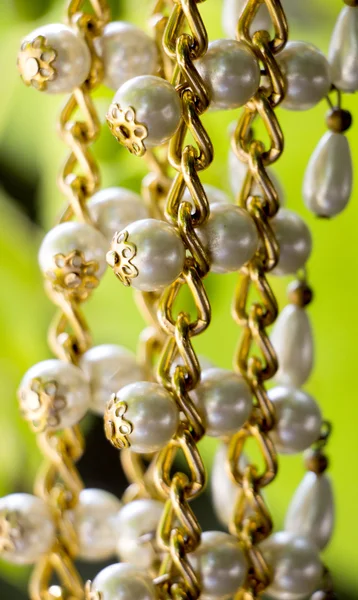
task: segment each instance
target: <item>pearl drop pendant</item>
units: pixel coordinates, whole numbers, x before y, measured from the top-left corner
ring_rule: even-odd
[[[329,49],[329,60],[331,71],[332,81],[336,87],[344,92],[354,92],[358,90],[358,7],[345,6],[341,11],[335,26],[332,36]]]

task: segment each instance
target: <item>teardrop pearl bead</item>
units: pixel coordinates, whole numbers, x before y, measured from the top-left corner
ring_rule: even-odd
[[[228,159],[229,169],[229,176],[231,189],[236,200],[241,191],[248,169],[248,165],[240,160],[232,150],[230,150]],[[281,183],[272,168],[268,166],[266,169],[267,173],[270,177],[277,193],[280,206],[285,206],[285,193]],[[254,182],[252,193],[254,195],[262,196],[263,192],[258,184]]]
[[[158,72],[159,62],[158,51],[154,40],[149,37],[146,33],[136,26],[126,22],[114,21],[105,26],[102,36],[95,39],[96,48],[103,59],[104,69],[104,83],[109,87],[116,90],[124,83],[132,78],[143,75],[154,75]]]
[[[213,110],[225,110],[237,108],[244,105],[257,91],[260,83],[260,68],[256,57],[247,45],[236,40],[218,39],[209,44],[208,50],[202,58],[196,61],[195,65],[210,92],[211,101],[209,106]]]
[[[346,206],[352,193],[353,173],[353,169],[351,153],[349,143],[345,135],[339,133],[327,132],[320,141],[310,160],[305,173],[303,184],[303,195],[307,208],[317,215],[324,217],[331,217],[340,213]]]
[[[211,476],[211,487],[212,499],[216,515],[223,526],[227,527],[232,518],[234,509],[238,496],[240,488],[231,478],[229,474],[227,462],[228,446],[226,443],[220,443],[216,451],[213,462]],[[243,470],[247,464],[247,458],[242,454],[239,461],[241,470]]]
[[[273,581],[266,591],[269,597],[275,600],[306,600],[317,589],[320,584],[323,573],[323,569],[316,546],[311,541],[304,537],[299,536],[286,532],[279,532],[272,535],[260,544],[260,548],[268,564],[272,567],[274,576]]]
[[[237,27],[238,21],[247,2],[247,0],[224,0],[222,16],[222,25],[225,32],[229,38],[236,39],[237,35]],[[256,15],[253,23],[250,29],[251,34],[259,30],[271,30],[272,24],[266,5],[261,5]]]
[[[149,214],[148,210],[139,194],[127,189],[119,187],[109,187],[101,190],[92,196],[87,205],[92,218],[95,225],[107,240],[111,241],[115,233],[121,231],[131,223],[138,220],[148,218]]]
[[[0,557],[10,563],[22,565],[35,563],[48,553],[55,541],[55,527],[52,515],[47,505],[41,498],[26,493],[17,493],[0,498],[0,526],[1,536]]]
[[[202,593],[200,597],[205,600],[213,599],[218,600],[224,600],[232,597],[235,593],[242,585],[246,577],[248,568],[247,562],[244,554],[236,538],[226,533],[217,531],[207,531],[202,534],[200,547],[194,552],[189,554],[189,559],[192,563],[194,568],[200,575],[202,583]]]
[[[282,310],[276,322],[271,335],[271,341],[278,359],[279,368],[275,376],[275,380],[278,384],[285,385],[290,385],[294,387],[301,387],[308,379],[313,367],[314,355],[314,347],[312,331],[309,317],[306,311],[302,308],[293,304],[289,304]]]
[[[358,7],[353,7],[345,6],[341,11],[335,26],[332,36],[329,51],[329,61],[331,68],[332,81],[337,88],[345,92],[354,92],[358,90]]]
[[[148,569],[152,566],[158,555],[155,551],[156,530],[164,508],[164,504],[156,500],[144,498],[132,501],[122,507],[118,515],[117,527],[118,535],[117,551],[120,559],[125,562],[129,562],[138,567]]]
[[[268,397],[273,404],[276,412],[276,423],[274,428],[270,434],[278,452],[285,454],[292,454],[300,452],[306,449],[319,438],[322,421],[321,411],[317,403],[314,398],[302,390],[283,386],[280,386],[269,389],[268,393]]]
[[[109,566],[102,570],[95,578],[92,585],[92,590],[101,593],[101,600],[158,600],[158,595],[150,577],[146,573],[130,564],[122,563],[118,563]]]
[[[115,554],[116,544],[116,539],[114,532],[117,526],[118,512],[121,507],[120,501],[112,494],[104,490],[87,488],[80,492],[79,501],[74,511],[74,520],[75,528],[78,534],[79,546],[79,557],[84,560],[89,561],[105,560]]]
[[[80,361],[80,366],[86,375],[90,382],[91,390],[91,398],[90,409],[97,414],[103,415],[106,409],[106,405],[112,394],[128,384],[143,380],[144,376],[143,370],[137,362],[134,354],[125,348],[121,346],[113,344],[105,344],[93,347],[83,354]]]
[[[332,485],[330,480],[325,474],[317,475],[313,472],[309,471],[305,475],[292,500],[287,513],[285,523],[285,530],[291,533],[304,536],[310,539],[322,551],[330,540],[333,531],[334,523],[334,503]]]
[[[303,268],[311,253],[312,247],[312,239],[310,231],[303,219],[299,215],[293,211],[283,208],[277,214],[271,221],[271,225],[280,247],[280,254],[278,263],[272,273],[279,276],[291,274],[295,274],[299,269]]]
[[[331,84],[328,60],[321,51],[313,45],[300,41],[290,41],[285,47],[277,56],[278,62],[287,81],[287,93],[281,105],[284,108],[291,110],[306,110],[313,107],[325,97],[329,91]]]

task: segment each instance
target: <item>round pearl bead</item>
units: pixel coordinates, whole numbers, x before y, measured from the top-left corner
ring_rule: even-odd
[[[170,83],[159,77],[148,75],[144,75],[129,80],[120,87],[115,95],[113,102],[118,105],[124,110],[130,106],[135,110],[136,122],[143,125],[147,128],[148,134],[144,141],[146,146],[149,147],[160,145],[169,140],[175,133],[179,125],[181,117],[181,104],[179,96],[174,88]]]
[[[120,559],[125,562],[129,562],[138,567],[145,569],[149,569],[158,557],[154,545],[157,527],[163,512],[164,504],[156,500],[150,499],[139,499],[127,504],[120,510],[117,523],[119,536],[117,547],[118,554]]]
[[[23,43],[32,42],[39,36],[44,36],[46,47],[55,51],[56,55],[55,59],[50,65],[55,71],[54,78],[47,81],[45,91],[49,93],[70,93],[84,82],[89,74],[91,65],[91,55],[88,47],[84,39],[71,28],[62,24],[50,24],[39,27],[24,38]],[[34,73],[39,70],[39,61],[35,58],[29,58],[26,64],[30,68],[29,61],[31,61],[31,67]]]
[[[288,304],[279,315],[271,335],[271,341],[276,353],[278,360],[279,368],[275,376],[276,382],[283,385],[289,385],[300,388],[308,379],[313,367],[314,355],[314,345],[312,331],[310,321],[306,311],[302,308],[292,304]]]
[[[319,558],[318,550],[314,544],[304,537],[294,535],[287,532],[278,532],[260,544],[260,547],[267,562],[273,569],[274,575],[274,579],[271,585],[266,590],[267,594],[272,598],[276,600],[306,600],[317,588],[321,582],[323,571],[322,565]]]
[[[90,401],[90,387],[87,379],[81,369],[69,363],[54,359],[50,359],[36,364],[26,372],[21,382],[18,392],[21,410],[25,419],[31,422],[37,431],[52,431],[74,426],[81,420],[88,410]]]
[[[207,426],[207,435],[217,437],[231,435],[238,431],[244,424],[247,420],[252,410],[252,395],[250,389],[244,379],[236,373],[220,368],[210,368],[202,372],[201,380],[199,384],[191,395],[195,396],[197,401],[203,410]]]
[[[93,582],[93,589],[102,594],[101,600],[157,600],[158,597],[154,586],[149,576],[142,571],[129,564],[118,563],[109,566],[102,570],[96,577]]]
[[[131,78],[143,75],[154,75],[158,70],[159,62],[157,46],[154,41],[143,31],[135,25],[125,22],[116,21],[107,24],[101,37],[95,40],[96,44],[97,50],[103,59],[104,67],[104,84],[116,91],[123,84]]]
[[[228,447],[226,443],[221,443],[217,448],[212,467],[211,478],[211,491],[213,504],[216,515],[223,526],[228,527],[233,515],[240,490],[237,484],[233,482],[229,474],[227,463]],[[247,464],[247,458],[242,454],[239,460],[239,464],[242,472]]]
[[[51,272],[54,268],[54,257],[58,254],[63,254],[66,258],[72,251],[77,250],[83,253],[86,262],[92,261],[96,261],[98,265],[98,270],[94,273],[97,278],[102,276],[106,268],[106,263],[105,256],[108,249],[108,243],[101,233],[88,224],[76,222],[65,222],[56,226],[51,230],[47,234],[43,240],[40,248],[38,257],[40,268],[44,274]]]
[[[247,3],[247,0],[224,0],[222,18],[223,29],[228,37],[235,39],[237,35],[237,25],[240,17]],[[261,30],[270,31],[272,27],[272,22],[267,9],[266,5],[261,5],[256,15],[253,23],[250,29],[250,33],[252,34],[257,31]]]
[[[19,493],[0,498],[0,521],[1,541],[2,543],[0,551],[1,558],[13,564],[34,564],[45,554],[49,552],[55,540],[55,528],[50,510],[42,499],[32,495],[23,493]]]
[[[310,231],[306,224],[298,214],[288,209],[280,209],[278,213],[271,222],[272,227],[280,247],[280,255],[278,263],[272,273],[279,276],[290,274],[294,274],[305,265],[311,253],[312,247],[312,240]]]
[[[79,545],[79,557],[84,560],[89,561],[94,561],[107,559],[115,553],[116,545],[116,537],[113,535],[117,525],[118,513],[121,507],[120,501],[112,494],[106,491],[99,489],[85,489],[81,491],[78,504],[74,511],[74,523],[78,535]]]
[[[142,453],[149,453],[158,451],[169,442],[176,432],[179,420],[178,409],[172,397],[167,390],[157,383],[147,382],[138,382],[126,386],[120,390],[117,394],[118,399],[127,404],[127,409],[124,415],[125,420],[132,424],[133,430],[128,436],[131,446],[131,451]]]
[[[142,368],[137,363],[135,355],[123,347],[113,344],[103,344],[90,349],[81,357],[80,366],[90,381],[91,393],[91,400],[90,407],[96,414],[103,415],[105,411],[107,403],[111,395],[126,385],[140,381],[145,377]]]
[[[230,150],[228,164],[229,162],[229,176],[231,188],[235,198],[237,198],[242,188],[248,169],[248,165],[240,160],[232,150]],[[268,166],[266,170],[272,181],[277,192],[280,205],[282,207],[285,203],[285,195],[284,190],[274,171]],[[252,194],[262,196],[262,190],[258,184],[254,183],[252,190]]]
[[[325,474],[317,475],[309,470],[305,476],[297,490],[292,500],[286,516],[285,525],[285,530],[293,534],[301,535],[309,539],[322,551],[330,540],[333,531],[334,523],[334,502],[331,480]]]
[[[357,7],[353,7],[345,6],[341,11],[335,26],[332,36],[329,51],[329,61],[331,68],[331,75],[334,85],[339,89],[345,92],[354,92],[358,90],[358,12]]]
[[[349,143],[346,137],[340,133],[327,132],[320,141],[309,162],[303,181],[303,198],[308,209],[319,216],[324,217],[332,217],[342,212],[347,205],[352,192],[353,178],[353,167]]]
[[[322,421],[322,417],[319,407],[314,399],[304,391],[290,387],[279,386],[268,390],[268,397],[275,407],[277,423],[271,433],[272,438],[278,452],[285,454],[293,454],[302,451],[306,449],[319,438]]]
[[[207,222],[196,230],[199,238],[207,250],[211,264],[211,271],[215,273],[225,273],[237,271],[248,261],[253,257],[258,245],[258,236],[256,227],[253,220],[247,212],[235,205],[218,203],[211,206],[210,216]]]
[[[103,189],[96,193],[89,201],[87,205],[92,218],[96,226],[106,239],[110,241],[115,233],[120,231],[134,221],[149,217],[149,213],[140,195],[130,190],[119,187],[112,187]]]
[[[201,598],[206,599],[224,599],[232,597],[235,593],[242,585],[246,577],[248,566],[243,552],[236,538],[226,533],[218,531],[207,531],[202,534],[201,543],[198,549],[189,556],[194,568],[200,575],[202,583],[202,591]]]
[[[154,219],[143,219],[132,223],[124,230],[129,234],[125,242],[135,245],[135,254],[131,261],[131,265],[137,269],[137,275],[131,279],[131,285],[141,291],[158,291],[164,289],[177,279],[183,269],[185,257],[185,247],[179,235],[173,227],[166,222]],[[116,253],[116,243],[114,238],[111,249]],[[112,260],[112,251],[107,256],[108,261]],[[116,263],[113,269],[116,273]]]
[[[287,43],[283,51],[278,54],[277,59],[287,82],[287,92],[281,106],[289,110],[306,110],[313,107],[327,95],[330,89],[331,84],[329,68],[328,62],[324,55],[319,49],[312,45],[301,41],[292,41]]]
[[[205,83],[206,87],[210,92],[211,99],[210,108],[216,110],[234,109],[244,105],[257,91],[260,83],[260,69],[257,59],[250,49],[244,44],[235,40],[220,39],[210,43],[208,50],[204,56],[196,62],[196,66]]]

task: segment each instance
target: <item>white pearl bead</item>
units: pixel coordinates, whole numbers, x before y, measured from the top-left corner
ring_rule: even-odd
[[[116,537],[114,534],[117,525],[118,513],[121,507],[120,501],[112,494],[106,491],[99,489],[85,489],[81,491],[78,504],[74,511],[74,523],[78,535],[79,545],[79,557],[84,560],[89,561],[94,561],[107,559],[115,553],[116,545]]]
[[[232,150],[230,150],[228,164],[229,162],[229,176],[231,188],[235,198],[237,198],[241,191],[248,169],[248,165],[240,160]],[[272,181],[277,192],[280,206],[284,206],[285,202],[285,195],[284,190],[277,176],[270,166],[265,169]],[[258,184],[254,183],[252,190],[252,194],[255,195],[262,196],[263,192]]]
[[[207,222],[196,230],[198,235],[202,242],[208,253],[211,265],[211,271],[215,273],[226,273],[239,270],[243,265],[253,257],[258,245],[258,234],[254,222],[248,213],[244,210],[232,204],[224,204],[218,203],[211,206],[210,216]]]
[[[330,89],[331,82],[328,62],[323,53],[313,45],[300,41],[292,41],[287,43],[286,47],[278,54],[277,59],[280,66],[286,78],[287,84],[287,92],[281,106],[289,110],[306,110],[313,107],[325,97]]]
[[[119,537],[117,547],[118,555],[122,561],[131,563],[138,567],[149,569],[158,557],[158,555],[155,551],[155,543],[157,526],[162,515],[164,507],[164,503],[151,499],[138,499],[123,506],[119,513],[117,525]]]
[[[206,434],[210,436],[217,437],[235,434],[242,427],[249,417],[253,407],[251,390],[243,378],[239,375],[231,371],[219,368],[210,368],[202,372],[200,383],[191,394],[202,408],[205,418],[207,426]]]
[[[305,600],[317,589],[321,582],[321,578],[323,574],[323,569],[319,557],[318,550],[314,544],[304,537],[297,536],[286,532],[278,532],[260,544],[260,548],[264,554],[264,558],[273,569],[274,577],[272,584],[268,587],[266,591],[270,598],[277,600]]]
[[[203,187],[207,197],[208,202],[210,206],[216,203],[230,204],[231,200],[229,196],[223,191],[213,186],[208,184],[204,184]],[[183,195],[183,200],[191,202],[194,207],[194,202],[190,193],[187,187]]]
[[[296,213],[287,209],[280,209],[276,216],[271,220],[271,225],[280,247],[280,254],[278,264],[271,273],[280,276],[290,274],[295,274],[299,269],[303,268],[311,253],[312,245],[311,233],[303,219]]]
[[[167,444],[177,431],[179,418],[177,406],[173,398],[167,390],[157,383],[147,382],[139,382],[130,384],[120,390],[117,394],[119,401],[123,402],[127,405],[127,409],[124,415],[125,420],[131,423],[133,430],[128,436],[132,451],[142,453],[149,453],[158,451]]]
[[[241,488],[231,479],[227,463],[228,447],[226,443],[222,443],[218,446],[213,462],[211,476],[211,492],[214,509],[217,517],[223,526],[227,527],[232,518],[238,497]],[[239,460],[241,472],[247,464],[247,459],[242,453]]]
[[[332,81],[337,88],[345,92],[354,92],[358,90],[358,12],[357,7],[353,7],[345,6],[341,11],[335,26],[332,36],[329,51],[329,61],[331,68],[331,73]]]
[[[91,398],[90,409],[97,414],[103,415],[105,411],[107,402],[112,394],[128,384],[143,380],[144,376],[143,370],[137,362],[134,354],[125,348],[114,344],[103,344],[90,349],[81,357],[80,366],[90,381],[91,391]]]
[[[102,570],[96,577],[93,582],[93,589],[102,594],[101,600],[157,600],[158,596],[155,588],[149,576],[144,572],[129,564],[118,563],[109,566]]]
[[[185,248],[181,238],[174,228],[166,222],[154,219],[143,219],[130,224],[125,230],[128,234],[125,244],[131,244],[135,246],[135,253],[130,263],[137,271],[136,275],[131,279],[131,285],[141,291],[156,291],[164,289],[177,279],[183,269],[185,257]],[[112,243],[112,251],[108,253],[107,260],[113,265],[114,273],[116,268],[120,269],[124,258],[121,251],[121,243],[117,244],[115,236]]]
[[[223,28],[227,36],[234,39],[237,37],[237,24],[244,8],[247,3],[247,0],[224,0],[222,18],[222,22]],[[264,5],[259,8],[250,30],[251,34],[259,30],[270,30],[272,27],[272,23],[266,6]]]
[[[202,534],[201,543],[198,549],[188,556],[201,578],[202,586],[201,599],[219,599],[223,600],[234,595],[242,585],[246,577],[248,567],[246,559],[242,550],[236,538],[226,533],[218,531],[207,531]]]
[[[13,564],[34,564],[45,554],[49,552],[55,541],[55,528],[52,516],[48,507],[42,499],[32,495],[23,493],[19,493],[0,498],[0,557]]]
[[[308,379],[313,367],[314,355],[314,346],[312,330],[309,318],[307,312],[303,308],[289,303],[282,311],[279,315],[271,335],[271,340],[278,359],[279,369],[275,376],[276,382],[283,385],[291,385],[295,387],[301,387]]]
[[[114,97],[113,103],[118,104],[124,110],[130,106],[135,110],[136,122],[145,126],[148,131],[148,135],[145,139],[144,142],[147,147],[157,146],[166,142],[173,136],[179,125],[181,117],[181,102],[178,94],[173,86],[165,80],[157,76],[144,75],[129,80],[120,87]]]
[[[207,53],[194,64],[202,77],[211,96],[210,108],[214,110],[224,110],[237,108],[244,105],[257,91],[260,83],[260,70],[258,62],[255,56],[248,46],[235,40],[219,39],[210,43]]]
[[[51,93],[70,93],[84,82],[89,74],[91,63],[91,55],[88,46],[82,37],[69,27],[62,24],[50,24],[39,27],[24,38],[23,43],[32,42],[39,36],[44,36],[46,47],[55,51],[56,55],[55,60],[48,65],[55,70],[53,78],[47,81],[45,91]],[[34,76],[42,67],[46,71],[51,69],[45,66],[41,67],[40,60],[46,59],[46,53],[42,53],[41,58],[29,57],[26,62],[25,69],[30,69]]]
[[[143,75],[154,75],[158,70],[158,64],[159,60],[157,47],[154,41],[146,33],[136,26],[130,23],[114,21],[105,26],[102,37],[95,39],[97,50],[103,59],[105,75],[104,76],[104,83],[109,87],[116,90],[124,83],[131,78]]]
[[[334,524],[334,502],[331,480],[324,474],[318,475],[309,471],[305,476],[297,490],[292,500],[287,513],[285,523],[285,530],[291,533],[304,536],[312,541],[321,551],[328,543],[332,535]]]
[[[304,176],[303,187],[303,195],[305,203],[308,209],[319,216],[328,217],[334,216],[340,213],[346,206],[352,193],[353,175],[353,169],[352,160],[349,143],[346,137],[340,133],[327,132],[320,141],[311,158]]]
[[[74,222],[65,222],[56,226],[51,230],[47,234],[43,240],[40,248],[38,257],[40,268],[44,274],[53,271],[54,267],[54,258],[58,253],[67,256],[73,251],[77,250],[83,253],[86,262],[95,261],[98,265],[98,269],[94,273],[97,278],[101,277],[105,271],[106,267],[106,263],[105,256],[108,249],[108,243],[101,233],[91,226],[85,223]]]
[[[28,370],[22,380],[18,392],[21,410],[25,419],[31,422],[35,430],[42,431],[51,431],[74,426],[81,420],[88,410],[90,401],[90,387],[87,379],[82,371],[77,366],[58,360],[52,359],[38,363]]]
[[[276,424],[271,433],[272,438],[278,452],[285,454],[292,454],[305,450],[319,438],[322,421],[321,412],[318,405],[312,396],[301,390],[290,387],[279,386],[273,388],[268,391],[268,397],[273,404],[276,412]]]
[[[119,187],[104,188],[92,196],[87,205],[92,218],[96,226],[106,239],[110,241],[115,233],[120,231],[134,221],[149,217],[149,213],[140,195],[130,190]]]

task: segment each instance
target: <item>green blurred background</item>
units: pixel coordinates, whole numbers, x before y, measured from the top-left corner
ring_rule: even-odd
[[[0,321],[1,340],[0,373],[2,400],[0,415],[0,495],[30,489],[40,458],[33,435],[19,417],[15,393],[21,376],[32,364],[49,356],[45,333],[54,310],[44,294],[36,257],[43,232],[51,227],[64,202],[56,188],[56,173],[67,151],[56,135],[56,118],[64,99],[27,89],[21,84],[15,65],[19,39],[40,24],[62,20],[63,0],[0,0],[0,71],[1,75],[0,126],[0,205],[2,214]],[[332,221],[315,219],[304,207],[301,196],[301,182],[308,159],[325,130],[325,102],[312,110],[300,113],[278,112],[286,138],[286,151],[275,168],[285,187],[288,207],[297,211],[305,218],[313,232],[314,250],[309,265],[309,275],[315,291],[315,301],[309,309],[316,337],[316,367],[306,389],[316,397],[326,417],[335,423],[329,450],[337,505],[336,535],[323,557],[333,571],[339,598],[358,598],[358,438],[357,434],[358,412],[356,377],[357,369],[356,275],[358,264],[355,242],[358,218],[357,184],[346,212]],[[133,301],[132,293],[118,283],[111,273],[107,273],[100,287],[86,306],[86,314],[92,326],[95,343],[116,342],[134,349],[143,324]],[[230,316],[230,302],[236,280],[234,276],[209,276],[207,282],[213,310],[213,326],[197,341],[196,349],[220,366],[229,367],[239,333]],[[334,22],[343,4],[342,0],[287,0],[292,38],[310,41],[326,52]],[[121,185],[139,191],[141,178],[145,173],[144,163],[119,147],[104,126],[101,138],[94,147],[102,168],[104,186]],[[88,456],[80,465],[86,483],[119,490],[123,482],[116,456],[103,439],[99,419],[87,422]],[[230,192],[227,172],[228,137],[226,133],[237,112],[206,114],[205,122],[213,140],[216,153],[214,163],[203,175],[203,180]],[[277,527],[282,523],[288,502],[304,473],[301,457],[285,457],[280,460],[280,475],[267,494]],[[0,563],[0,597],[6,599],[25,598],[27,571]],[[151,4],[148,0],[140,2],[112,0],[113,16],[146,26]],[[210,39],[221,37],[221,0],[208,0],[201,9],[208,27]],[[103,88],[96,92],[97,109],[104,115],[113,93]],[[358,131],[354,125],[348,133],[355,163],[358,167]],[[205,526],[213,527],[212,513],[203,500],[198,508]],[[202,442],[202,449],[209,467],[216,445],[212,439]],[[281,307],[285,304],[286,280],[273,280]],[[358,103],[355,96],[344,97],[344,106],[358,115]],[[87,568],[84,574],[93,577],[95,570]]]

